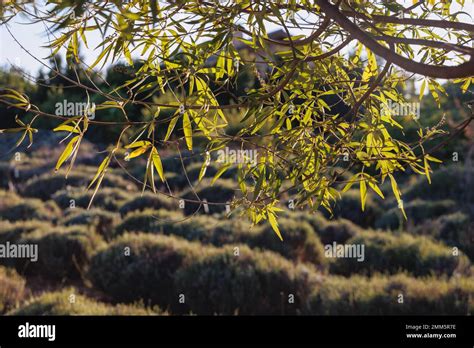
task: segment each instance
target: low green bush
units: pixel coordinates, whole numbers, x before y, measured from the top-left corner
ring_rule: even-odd
[[[211,185],[209,180],[204,180],[194,189],[201,201],[206,200],[210,203],[218,203],[220,205],[208,204],[209,212],[211,214],[224,212],[226,209],[225,204],[231,201],[236,194],[236,183],[230,180],[218,180],[214,185]],[[193,214],[198,211],[203,214],[205,214],[204,205],[197,203],[186,201],[184,211],[188,215]],[[198,199],[193,191],[189,191],[183,195],[184,199],[197,201]]]
[[[325,263],[324,250],[321,242],[308,223],[303,221],[297,221],[284,218],[279,218],[278,222],[283,241],[277,236],[270,225],[266,225],[256,233],[249,235],[250,239],[244,242],[253,248],[260,248],[270,250],[279,253],[291,261],[308,262],[320,265]]]
[[[54,163],[46,162],[43,159],[29,158],[27,160],[19,162],[15,162],[11,167],[12,178],[17,184],[18,182],[22,183],[32,178],[49,172],[50,174],[54,167]]]
[[[22,199],[9,205],[8,202],[0,207],[0,219],[12,221],[29,220],[31,219],[53,221],[60,215],[60,210],[54,201],[50,201],[44,202],[38,199]]]
[[[360,227],[348,220],[344,219],[335,220],[329,221],[320,229],[318,234],[323,244],[330,244],[334,242],[339,243],[344,243],[351,238],[359,234],[362,230]]]
[[[430,220],[413,230],[413,233],[418,234],[427,234],[431,235],[435,238],[440,240],[451,246],[455,246],[462,250],[472,260],[474,260],[474,223],[468,214],[459,212],[451,214],[445,215],[433,220]]]
[[[169,211],[161,209],[159,210],[153,210],[145,209],[147,210],[129,213],[115,229],[114,235],[118,236],[128,232],[143,232],[157,234],[171,234],[164,230],[166,226],[171,226],[178,225],[180,222],[185,220],[184,215],[179,211]],[[179,229],[179,226],[175,228]]]
[[[457,256],[453,255],[453,251],[450,247],[435,241],[428,237],[424,236],[415,236],[404,233],[394,235],[389,233],[378,231],[376,232],[371,231],[361,233],[357,236],[347,241],[347,244],[364,245],[364,260],[360,263],[357,258],[336,258],[331,264],[331,272],[336,274],[347,275],[355,273],[360,273],[369,275],[380,272],[392,274],[405,271],[416,276],[422,276],[434,274],[439,275],[444,274],[451,275],[456,272],[464,273],[468,271],[470,264],[468,259],[465,255],[461,253]]]
[[[181,152],[181,159],[179,154],[175,154],[162,158],[162,162],[165,172],[171,172],[181,174],[183,173],[183,169],[182,164],[186,167],[190,166],[193,163],[203,163],[204,158],[201,154],[193,153],[187,150]]]
[[[241,219],[225,219],[221,220],[209,215],[197,215],[186,217],[179,211],[168,211],[161,209],[159,210],[147,210],[139,212],[133,212],[127,215],[119,225],[115,228],[115,235],[118,236],[128,232],[157,234],[177,236],[192,241],[198,241],[202,243],[220,246],[230,243],[248,243],[255,238],[256,229],[252,229],[251,224],[245,220]]]
[[[20,239],[17,243],[33,244],[38,246],[38,258],[36,262],[32,262],[29,260],[17,259],[15,263],[18,271],[25,274],[39,276],[49,279],[62,281],[63,280],[80,279],[84,277],[88,269],[89,263],[95,251],[104,245],[102,238],[86,228],[82,226],[72,226],[70,227],[57,227],[49,231],[44,232],[37,230],[28,234]]]
[[[409,201],[417,198],[427,200],[443,200],[450,199],[458,202],[469,203],[474,203],[474,180],[471,179],[474,177],[474,169],[460,165],[453,165],[436,170],[431,176],[431,184],[427,182],[426,178],[420,177],[415,184],[409,186],[402,199]]]
[[[74,209],[71,209],[67,215],[60,222],[60,224],[65,226],[82,225],[87,226],[89,230],[91,230],[100,235],[106,240],[110,240],[114,235],[114,229],[119,220],[119,216],[118,214],[96,208],[88,210],[78,208]]]
[[[22,190],[22,194],[27,197],[33,197],[45,200],[50,199],[55,193],[68,187],[75,187],[86,188],[89,184],[94,175],[86,173],[79,168],[76,168],[74,172],[69,173],[68,177],[65,179],[65,172],[61,170],[54,174],[46,173],[28,180]],[[117,188],[126,191],[137,191],[136,185],[115,174],[108,173],[101,182],[101,191],[106,187]]]
[[[1,190],[0,188],[0,209],[2,209],[16,203],[21,202],[22,198],[15,193],[16,192],[5,190]]]
[[[260,229],[256,226],[252,226],[250,222],[244,218],[236,217],[228,219],[220,219],[222,220],[213,219],[214,222],[211,225],[211,220],[206,216],[200,216],[201,221],[209,220],[208,229],[212,229],[212,233],[208,242],[216,246],[220,246],[231,243],[241,243],[246,244],[255,237],[255,234],[259,233]]]
[[[51,230],[54,227],[48,222],[34,220],[29,221],[20,221],[14,222],[2,221],[0,224],[0,244],[14,243],[18,243],[23,237],[34,231],[39,231],[39,233],[44,233]],[[12,258],[0,258],[0,264],[6,266],[11,267],[15,267],[16,259]]]
[[[417,199],[404,205],[404,209],[408,219],[407,223],[410,225],[417,225],[428,219],[433,219],[445,214],[448,214],[456,210],[457,207],[455,202],[451,200],[431,201],[425,201]],[[376,228],[386,229],[390,229],[394,230],[397,229],[403,225],[405,221],[401,211],[398,207],[394,207],[382,215],[376,220],[375,225]]]
[[[157,188],[164,191],[164,192],[168,192],[168,187],[172,192],[176,192],[181,191],[187,188],[189,188],[189,183],[185,176],[181,173],[175,173],[171,172],[169,173],[165,173],[166,177],[166,184],[162,182],[159,178],[157,179],[156,180],[155,184]]]
[[[376,219],[381,213],[381,208],[378,203],[376,203],[372,195],[368,195],[365,206],[365,210],[362,211],[360,198],[360,194],[358,190],[352,189],[343,194],[340,200],[338,200],[333,208],[333,212],[334,218],[345,218],[363,227],[372,227]],[[324,211],[323,213],[328,217],[328,213]]]
[[[178,219],[168,220],[164,219],[155,221],[152,228],[148,228],[144,231],[148,232],[159,233],[177,236],[192,241],[198,241],[209,244],[213,242],[214,228],[219,222],[211,216],[200,216],[196,215],[189,218],[182,218],[180,222]]]
[[[311,227],[313,231],[319,238],[324,245],[333,242],[342,243],[358,234],[362,229],[357,225],[351,221],[343,218],[327,220],[321,212],[298,211],[294,212],[284,212],[281,216],[293,220],[307,222]]]
[[[48,222],[44,221],[32,220],[28,220],[26,221],[18,221],[14,222],[2,221],[0,225],[0,244],[4,244],[8,241],[13,242],[11,243],[18,241],[23,236],[33,231],[38,230],[44,232],[48,231],[52,229],[52,225]]]
[[[0,189],[8,189],[10,185],[11,168],[9,163],[7,162],[0,162]]]
[[[252,315],[295,314],[306,300],[307,295],[310,288],[308,284],[312,270],[303,266],[297,267],[279,255],[268,251],[260,252],[250,249],[245,245],[239,246],[228,246],[199,260],[195,261],[180,269],[176,276],[176,287],[178,291],[186,295],[186,300],[192,312],[201,315],[210,315],[214,314],[231,315],[235,314]],[[289,303],[290,295],[294,295],[294,303]],[[235,248],[239,248],[237,257]]]
[[[25,280],[21,277],[12,269],[5,268],[0,266],[0,314],[5,314],[9,310],[17,306],[18,303],[24,298],[25,294]]]
[[[322,213],[318,211],[317,212],[307,211],[299,211],[285,210],[281,213],[281,217],[301,221],[305,221],[311,226],[315,233],[319,234],[327,224],[328,220],[324,217]]]
[[[412,278],[404,274],[398,274],[390,277],[377,275],[369,278],[361,276],[352,276],[348,278],[333,276],[322,277],[315,286],[309,301],[309,306],[304,314],[319,315],[470,315],[474,314],[474,278],[452,278],[448,280],[441,278]]]
[[[118,188],[103,187],[99,189],[94,198],[91,207],[96,208],[101,208],[110,211],[117,212],[119,209],[129,197],[130,193],[125,190]],[[67,190],[61,190],[55,193],[52,198],[61,208],[68,209],[73,206],[76,208],[87,208],[91,200],[93,194],[92,190],[87,191],[82,188],[74,188]]]
[[[178,203],[177,199],[163,195],[159,193],[156,194],[151,192],[145,192],[141,195],[138,195],[126,201],[120,208],[120,214],[124,216],[133,211],[142,211],[146,209],[152,209],[157,210],[161,209],[172,210],[176,210],[178,207]]]
[[[113,242],[106,248],[97,253],[92,260],[89,276],[94,286],[115,301],[120,302],[132,302],[142,300],[146,303],[157,304],[164,308],[172,308],[174,312],[186,311],[187,307],[179,304],[178,293],[174,282],[175,274],[180,268],[198,261],[202,257],[209,253],[209,249],[198,243],[191,243],[185,240],[170,236],[143,234],[126,234]]]
[[[202,166],[202,163],[193,163],[186,168],[188,178],[193,182],[198,181]],[[223,164],[215,163],[212,162],[207,166],[204,178],[213,179],[215,175]],[[237,167],[231,167],[223,173],[220,177],[222,179],[235,179],[237,174]]]
[[[45,293],[35,298],[31,299],[19,308],[9,313],[9,315],[28,316],[66,316],[89,315],[101,316],[106,315],[124,316],[143,315],[153,315],[162,313],[157,306],[150,310],[138,305],[127,305],[123,304],[113,305],[99,302],[78,293],[76,289],[72,288],[68,288],[61,291]]]

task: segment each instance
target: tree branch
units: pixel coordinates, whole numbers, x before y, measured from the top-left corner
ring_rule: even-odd
[[[474,61],[472,55],[470,60],[457,66],[442,66],[432,65],[416,62],[397,54],[391,50],[381,45],[373,38],[363,31],[354,23],[341,13],[337,7],[331,4],[326,0],[315,0],[316,4],[320,7],[323,12],[332,19],[351,35],[355,39],[356,39],[379,56],[389,61],[407,71],[430,77],[448,79],[469,77],[474,75]]]

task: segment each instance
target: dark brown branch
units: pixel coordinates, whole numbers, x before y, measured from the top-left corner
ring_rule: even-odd
[[[373,22],[380,23],[387,23],[400,24],[420,26],[441,28],[444,29],[449,29],[464,30],[470,32],[474,32],[474,25],[466,23],[460,22],[456,22],[444,20],[427,19],[409,18],[402,18],[393,16],[375,15],[369,15]],[[359,17],[363,14],[357,12],[351,11],[342,11],[342,14],[347,17]]]
[[[416,73],[425,76],[448,79],[469,77],[474,75],[474,61],[472,57],[469,61],[456,66],[439,66],[426,64],[413,61],[397,54],[391,50],[381,45],[373,38],[366,33],[339,11],[337,7],[331,4],[326,0],[315,0],[323,12],[332,19],[351,35],[355,39],[356,39],[371,50],[377,55],[407,71]]]
[[[399,37],[395,37],[383,35],[384,36],[375,36],[374,39],[380,41],[384,41],[390,43],[397,43],[411,45],[418,45],[430,47],[439,48],[449,51],[456,51],[464,54],[473,55],[474,53],[474,49],[469,47],[450,43],[446,42],[426,40],[427,39],[419,39]]]

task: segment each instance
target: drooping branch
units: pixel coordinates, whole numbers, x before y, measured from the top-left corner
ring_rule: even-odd
[[[370,15],[370,17],[373,22],[384,23],[402,24],[419,26],[432,27],[444,29],[449,29],[464,30],[470,32],[474,32],[474,25],[468,23],[458,22],[443,20],[429,19],[407,18],[402,18],[393,16],[377,15]],[[341,11],[342,14],[347,17],[359,17],[363,15],[363,14],[353,11]]]
[[[472,55],[469,61],[456,66],[440,66],[420,63],[404,57],[385,47],[380,44],[372,37],[361,29],[354,23],[348,19],[345,15],[341,13],[337,7],[331,4],[326,0],[316,0],[316,4],[320,7],[323,12],[332,19],[351,35],[355,39],[356,39],[371,50],[377,55],[407,71],[435,78],[441,78],[448,79],[469,77],[474,75],[474,59]]]
[[[464,54],[473,55],[474,53],[474,49],[469,47],[450,43],[449,42],[433,41],[424,39],[420,39],[400,37],[395,37],[384,35],[382,36],[375,36],[374,39],[380,41],[384,41],[388,43],[395,43],[411,45],[418,45],[436,48],[440,48],[449,51],[456,51]]]

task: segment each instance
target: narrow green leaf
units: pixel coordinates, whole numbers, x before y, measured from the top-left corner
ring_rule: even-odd
[[[107,156],[101,163],[94,177],[90,183],[88,187],[88,189],[92,186],[99,177],[99,176],[103,174],[105,169],[107,168],[110,162],[110,156]]]
[[[53,131],[57,132],[58,131],[62,131],[79,134],[80,132],[81,131],[77,128],[79,127],[73,127],[69,125],[65,125],[63,124],[53,129]]]
[[[366,183],[364,179],[361,179],[360,182],[360,191],[361,207],[363,212],[365,209],[365,205],[367,197],[367,190]]]
[[[228,163],[221,167],[217,172],[211,182],[211,185],[213,185],[218,179],[231,165],[232,164]]]
[[[149,148],[148,144],[135,150],[129,154],[128,159],[131,159],[139,156],[145,153]]]
[[[163,183],[165,180],[164,173],[162,164],[161,159],[156,148],[153,148],[152,151],[152,158],[153,164],[156,169],[159,176]]]
[[[282,242],[283,240],[281,233],[279,229],[277,220],[275,216],[272,212],[268,212],[268,220],[273,230],[277,235],[280,239]]]
[[[169,139],[175,127],[178,120],[178,116],[176,114],[176,116],[172,118],[170,122],[168,127],[167,132],[164,139],[165,143]]]
[[[55,167],[55,171],[58,171],[61,166],[72,154],[74,148],[76,144],[80,138],[80,136],[74,136],[68,144],[59,158],[57,162]]]
[[[192,150],[193,146],[192,139],[192,131],[191,122],[189,118],[189,116],[187,112],[186,111],[183,115],[183,129],[187,146],[189,150]]]

